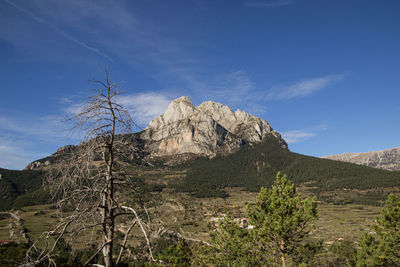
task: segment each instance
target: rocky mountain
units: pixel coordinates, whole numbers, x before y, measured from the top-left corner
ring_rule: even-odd
[[[395,170],[400,171],[400,147],[395,147],[397,148],[388,149],[380,151],[374,151],[362,153],[346,153],[337,155],[333,155],[325,156],[323,158],[354,163],[356,164],[368,166],[378,168],[389,170]]]
[[[158,192],[166,187],[173,192],[182,192],[198,197],[226,197],[228,193],[225,189],[237,187],[249,191],[259,191],[260,187],[271,185],[278,170],[288,175],[286,176],[297,185],[311,186],[314,193],[329,194],[319,196],[323,199],[340,203],[345,200],[349,203],[372,203],[367,201],[373,200],[375,204],[387,198],[384,192],[400,188],[400,172],[371,168],[350,163],[307,156],[291,152],[282,138],[265,120],[240,110],[233,111],[228,107],[218,103],[207,101],[195,107],[187,96],[173,100],[165,112],[150,122],[142,132],[115,136],[121,145],[116,159],[120,162],[124,162],[123,167],[129,177],[134,177],[146,192]],[[64,162],[72,156],[80,155],[96,138],[75,146],[66,146],[59,149],[54,154],[28,165],[29,170],[19,171],[0,170],[0,210],[32,204],[33,199],[38,203],[47,203],[50,198],[43,188],[41,182],[46,172],[59,162]],[[346,192],[353,190],[364,190],[363,196],[359,192],[339,200],[336,196],[337,191]],[[102,163],[100,154],[94,157],[94,165]],[[385,162],[380,154],[380,163]]]
[[[287,144],[278,132],[272,129],[268,122],[253,115],[240,110],[233,111],[227,106],[211,101],[205,102],[195,107],[187,96],[183,96],[172,101],[166,111],[161,115],[152,120],[142,132],[124,136],[125,143],[124,150],[124,159],[133,160],[141,159],[147,162],[162,159],[166,165],[175,165],[197,156],[204,156],[212,158],[219,154],[225,155],[235,152],[246,143],[255,143],[260,142],[267,138],[277,140],[281,147],[287,149]],[[68,145],[57,150],[57,152],[47,158],[30,163],[25,169],[31,170],[48,166],[58,157],[70,152],[79,147]]]
[[[261,142],[265,137],[270,137],[278,139],[283,147],[288,147],[286,143],[276,131],[264,120],[253,115],[240,110],[233,112],[230,108],[219,103],[209,101],[205,102],[198,106],[194,106],[188,97],[184,96],[172,101],[165,113],[152,120],[141,134],[141,138],[147,141],[146,147],[152,157],[162,157],[183,154],[193,154],[213,157],[220,153],[225,154],[235,151],[244,144],[250,142]]]

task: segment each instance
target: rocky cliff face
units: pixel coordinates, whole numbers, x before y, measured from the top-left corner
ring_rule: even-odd
[[[147,141],[147,148],[151,156],[160,157],[190,153],[212,157],[219,153],[230,153],[238,149],[244,144],[248,142],[259,142],[268,136],[279,139],[283,147],[287,147],[286,142],[281,138],[280,134],[273,130],[267,122],[262,119],[240,110],[234,112],[228,107],[216,102],[208,101],[196,107],[192,103],[188,97],[184,96],[172,101],[165,113],[152,120],[141,135],[142,138]]]
[[[400,171],[400,147],[396,147],[396,148],[379,151],[375,151],[362,153],[347,153],[336,155],[324,156],[323,158],[342,161],[349,162],[357,164],[362,165],[389,170],[395,170]]]
[[[264,120],[253,115],[240,110],[233,112],[230,108],[219,103],[208,101],[196,107],[187,96],[183,96],[171,102],[167,110],[161,115],[152,120],[146,128],[140,133],[122,136],[124,147],[119,160],[124,161],[146,162],[150,164],[152,160],[162,159],[166,164],[179,164],[189,159],[200,155],[212,158],[218,154],[226,154],[236,152],[243,144],[259,142],[266,138],[275,138],[283,148],[287,148],[287,144],[277,132]],[[70,145],[59,148],[56,153],[44,159],[30,163],[25,169],[35,169],[45,167],[57,161],[61,161],[63,156],[74,151],[78,151],[81,145],[75,146]]]

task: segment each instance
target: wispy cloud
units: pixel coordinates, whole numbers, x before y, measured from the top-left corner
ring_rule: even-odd
[[[42,117],[38,116],[34,116],[27,114],[20,115],[18,116],[6,116],[4,115],[0,116],[0,131],[5,132],[11,133],[15,133],[19,136],[32,140],[38,140],[52,142],[56,142],[64,139],[67,137],[68,129],[68,125],[62,123],[62,117],[49,115]]]
[[[140,94],[123,95],[118,97],[117,101],[128,110],[134,122],[142,126],[148,125],[148,122],[164,112],[168,107],[172,99],[164,94],[158,93],[138,93]]]
[[[131,94],[120,95],[114,100],[119,104],[126,108],[130,114],[134,122],[141,127],[145,127],[150,121],[165,111],[173,98],[166,94],[161,93],[157,92],[143,92],[145,93]],[[77,102],[65,101],[65,99],[71,99],[69,98],[63,98],[61,101],[67,105],[63,110],[67,117],[74,116],[78,114],[83,110],[85,103]]]
[[[244,6],[249,7],[265,7],[263,8],[277,7],[289,5],[294,3],[294,1],[292,0],[278,0],[274,1],[248,1],[244,2]]]
[[[258,115],[265,112],[265,106],[259,103],[259,99],[254,96],[258,95],[257,91],[257,87],[255,84],[246,72],[242,70],[237,70],[229,73],[220,75],[215,78],[215,83],[208,85],[213,89],[205,90],[206,94],[204,98],[213,98],[212,100],[218,101],[232,108],[238,108],[254,114]]]
[[[201,79],[201,77],[186,73],[176,73],[177,77],[182,77],[184,80],[184,88],[188,88],[183,94],[188,96],[197,103],[210,100],[218,102],[228,106],[233,109],[239,108],[257,115],[262,114],[265,110],[265,106],[259,103],[259,98],[253,97],[258,94],[257,92],[257,87],[249,75],[243,70],[239,69],[224,73],[210,75]]]
[[[208,100],[218,101],[233,108],[239,108],[251,112],[261,114],[265,107],[252,99],[257,89],[250,76],[245,70],[235,68],[230,71],[214,71],[211,66],[213,62],[197,56],[191,50],[191,46],[208,45],[197,41],[191,45],[190,40],[183,42],[174,33],[168,34],[170,29],[152,21],[124,7],[124,3],[108,6],[102,2],[80,1],[72,1],[67,4],[61,1],[33,2],[23,7],[10,0],[3,0],[38,23],[44,24],[63,36],[80,45],[98,54],[103,53],[103,57],[125,63],[131,67],[141,69],[144,65],[150,68],[154,79],[160,81],[164,84],[163,90],[169,96],[187,95],[196,103]],[[87,40],[96,40],[96,43],[106,51],[112,51],[113,59],[95,47],[87,48],[81,39],[71,35],[70,31],[78,36],[87,36]],[[145,123],[149,118],[148,111],[138,113],[140,109],[136,109],[136,113],[140,119],[138,123]],[[79,105],[68,106],[68,112],[73,113],[79,111]],[[94,30],[90,21],[96,21],[96,30]],[[61,29],[69,29],[68,33]],[[27,42],[19,42],[21,46]],[[109,36],[118,38],[103,38]],[[64,98],[64,102],[70,100]]]
[[[0,167],[14,169],[21,169],[34,160],[47,156],[55,152],[58,147],[68,144],[77,144],[83,138],[83,134],[78,131],[71,132],[71,125],[65,122],[63,116],[53,115],[41,116],[34,116],[27,114],[16,114],[12,115],[0,115]],[[122,95],[118,97],[117,102],[127,108],[135,122],[141,126],[145,126],[150,120],[163,113],[167,108],[172,98],[162,93],[140,93],[138,94]],[[70,99],[77,99],[73,96],[69,98],[63,98],[59,101],[66,107],[62,110],[67,118],[77,114],[81,111],[84,104]]]
[[[17,114],[19,115],[6,116],[4,115],[0,116],[0,167],[14,169],[23,169],[29,162],[51,154],[59,147],[69,143],[78,143],[78,136],[68,136],[68,125],[63,124],[60,117],[56,116],[46,116],[42,117],[25,114]]]
[[[286,142],[289,144],[297,143],[302,142],[311,138],[317,135],[318,134],[314,132],[310,132],[306,130],[293,130],[291,131],[283,132],[282,135]]]
[[[312,79],[303,80],[294,84],[286,86],[282,86],[271,89],[264,99],[270,100],[272,99],[279,100],[287,100],[298,97],[304,97],[318,91],[323,89],[331,85],[335,82],[340,81],[345,76],[341,75],[331,75]]]
[[[66,104],[70,104],[63,109],[64,113],[68,116],[74,116],[79,114],[79,113],[83,111],[84,107],[84,103],[76,103],[66,102]]]
[[[61,35],[78,45],[99,55],[103,57],[112,62],[114,62],[114,61],[110,56],[103,52],[98,48],[91,46],[75,37],[54,25],[37,15],[25,8],[19,5],[12,1],[8,0],[4,0],[4,1],[18,10],[23,13],[27,15],[32,19],[39,23],[43,24],[49,27],[56,32]]]
[[[22,169],[30,162],[34,160],[42,158],[49,155],[49,153],[37,153],[36,148],[32,148],[30,144],[26,142],[21,141],[9,140],[5,139],[0,133],[1,138],[0,143],[0,167],[11,169]]]
[[[323,131],[327,130],[328,128],[326,123],[325,122],[321,124],[316,126],[315,126],[303,129],[292,130],[288,131],[282,132],[282,136],[288,144],[291,144],[303,142],[318,135]]]

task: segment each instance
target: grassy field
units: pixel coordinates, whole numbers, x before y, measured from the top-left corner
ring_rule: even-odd
[[[213,218],[218,218],[229,212],[235,218],[241,218],[246,217],[245,207],[247,203],[255,201],[257,193],[243,191],[241,188],[226,188],[229,193],[229,197],[225,198],[196,198],[184,193],[175,193],[168,189],[164,189],[162,192],[158,193],[159,199],[158,204],[149,208],[151,219],[152,230],[156,231],[161,228],[176,231],[184,236],[208,241]],[[381,208],[376,206],[360,205],[353,204],[337,205],[320,201],[318,207],[319,218],[315,223],[315,228],[310,235],[317,240],[323,240],[328,245],[334,242],[335,240],[346,239],[357,241],[363,231],[370,231],[370,227]],[[54,215],[56,211],[49,205],[41,205],[37,206],[24,207],[18,214],[24,221],[24,226],[33,240],[39,237],[42,232],[51,229],[49,228],[58,221]],[[10,240],[8,225],[12,220],[7,218],[0,220],[0,240]],[[135,245],[140,240],[141,234],[138,228],[134,230],[131,245]],[[78,240],[75,240],[74,247],[81,247],[88,242],[89,237],[82,237]],[[303,188],[305,195],[310,193]],[[123,232],[124,226],[119,229]]]

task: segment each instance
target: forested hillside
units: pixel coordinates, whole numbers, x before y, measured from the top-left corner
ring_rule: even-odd
[[[386,187],[396,187],[400,186],[400,172],[392,172],[354,164],[307,156],[291,152],[283,147],[275,140],[271,138],[257,144],[248,144],[236,153],[225,156],[218,156],[212,159],[204,158],[199,158],[190,164],[183,166],[189,169],[188,175],[182,184],[176,186],[177,190],[191,193],[198,197],[219,196],[224,196],[223,187],[243,187],[247,190],[252,191],[258,191],[261,186],[270,185],[275,174],[279,171],[287,174],[290,180],[297,184],[308,182],[310,186],[313,186],[315,191],[328,191],[338,189],[368,189]]]
[[[179,179],[173,182],[168,182],[168,186],[179,192],[187,192],[197,197],[226,197],[225,187],[241,187],[249,191],[258,191],[261,186],[267,186],[271,184],[275,175],[279,170],[287,174],[288,178],[297,185],[307,183],[316,193],[341,189],[358,189],[363,190],[368,189],[400,187],[400,172],[384,170],[337,161],[312,157],[291,152],[285,148],[274,138],[266,138],[263,142],[255,144],[248,143],[237,152],[224,156],[220,155],[212,159],[201,157],[181,165],[168,168],[172,171],[181,170],[187,171],[183,179]],[[49,194],[42,187],[43,178],[46,172],[37,170],[28,171],[28,170],[19,171],[0,169],[1,178],[0,183],[0,209],[16,208],[36,204],[45,203],[51,201]],[[144,165],[139,165],[130,160],[130,168],[135,170],[135,173],[140,173]],[[154,167],[146,167],[147,172],[151,168],[168,172],[161,163]]]
[[[49,194],[45,192],[42,188],[43,178],[45,173],[42,171],[34,171],[22,170],[22,171],[2,169],[0,167],[0,210],[5,210],[11,208],[11,207],[16,208],[22,207],[28,205],[33,205],[46,202],[50,200]]]

